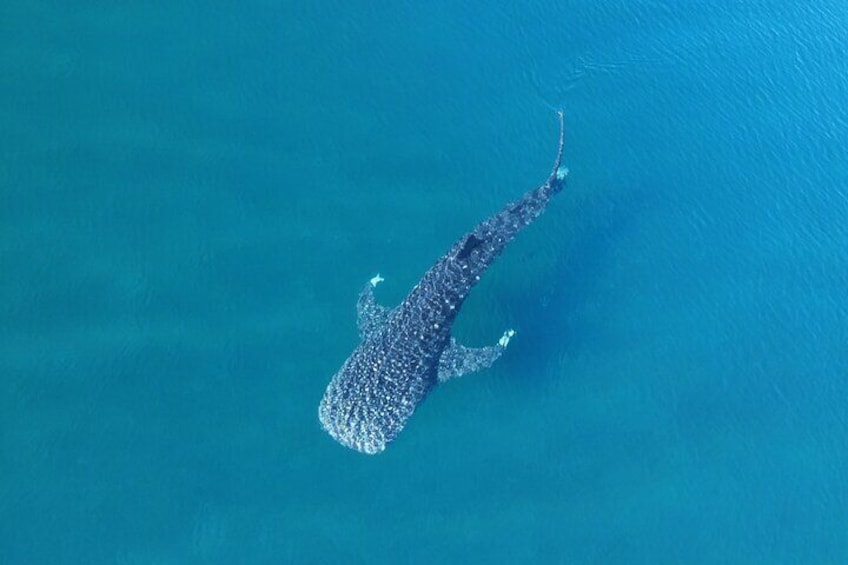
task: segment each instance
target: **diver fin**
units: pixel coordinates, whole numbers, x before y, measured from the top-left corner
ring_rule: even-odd
[[[479,348],[469,348],[459,344],[452,337],[450,344],[443,352],[439,361],[438,378],[441,383],[450,379],[490,367],[501,355],[506,348],[511,337],[515,335],[515,330],[507,330],[499,340],[496,345]]]
[[[377,304],[373,292],[374,287],[385,279],[378,274],[368,282],[360,293],[357,303],[357,322],[360,338],[365,339],[384,324],[388,316],[390,309]]]

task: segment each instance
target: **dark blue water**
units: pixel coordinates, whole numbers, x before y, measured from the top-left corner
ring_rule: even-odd
[[[7,564],[337,563],[848,563],[848,56],[848,10],[844,2],[643,2],[426,3],[376,8],[364,2],[218,4],[6,2],[0,9],[0,560]],[[357,342],[353,303],[362,284],[379,270],[386,278],[377,295],[394,305],[460,233],[546,177],[554,155],[557,106],[566,109],[569,187],[494,266],[466,304],[454,333],[468,345],[489,344],[509,326],[519,331],[505,356],[491,370],[446,384],[431,396],[384,455],[369,457],[341,448],[319,429],[316,406],[329,379]]]

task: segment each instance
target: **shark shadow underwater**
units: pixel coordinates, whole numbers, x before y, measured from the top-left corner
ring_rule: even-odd
[[[560,129],[558,147],[553,171],[544,183],[477,225],[453,244],[449,251],[430,268],[399,306],[392,309],[377,305],[372,289],[383,279],[378,275],[371,279],[360,293],[357,304],[358,326],[361,341],[329,383],[318,409],[320,424],[334,439],[345,446],[367,454],[381,453],[399,434],[417,407],[437,384],[490,366],[504,351],[515,332],[508,329],[495,345],[479,348],[467,348],[451,337],[451,327],[470,290],[518,232],[532,223],[546,208],[551,198],[564,187],[568,170],[561,167],[564,138],[564,119],[561,110],[558,114]]]

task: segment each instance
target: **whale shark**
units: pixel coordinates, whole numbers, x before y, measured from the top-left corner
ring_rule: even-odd
[[[438,384],[491,366],[503,353],[515,333],[511,328],[493,345],[473,349],[460,344],[451,336],[451,328],[469,292],[510,241],[544,211],[552,197],[564,187],[569,170],[561,166],[564,141],[564,113],[559,110],[559,140],[553,170],[545,182],[483,221],[456,241],[445,255],[430,267],[400,305],[390,309],[376,303],[374,288],[385,279],[378,274],[366,282],[357,299],[357,320],[360,342],[328,384],[318,409],[319,420],[324,430],[342,445],[366,454],[379,454],[398,436],[417,407]]]

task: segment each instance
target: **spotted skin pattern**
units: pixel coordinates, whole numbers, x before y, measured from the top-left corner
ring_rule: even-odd
[[[378,274],[364,287],[357,304],[358,320],[361,342],[331,380],[319,405],[319,419],[323,428],[341,444],[367,454],[381,453],[398,435],[418,405],[439,382],[487,367],[501,355],[514,331],[508,330],[496,345],[474,349],[459,345],[451,337],[451,326],[470,290],[509,242],[544,211],[552,196],[563,188],[568,171],[560,167],[564,138],[563,113],[559,112],[560,137],[554,169],[545,183],[482,222],[458,240],[427,272],[399,306],[391,310],[378,305],[374,299],[373,288],[383,279]]]

